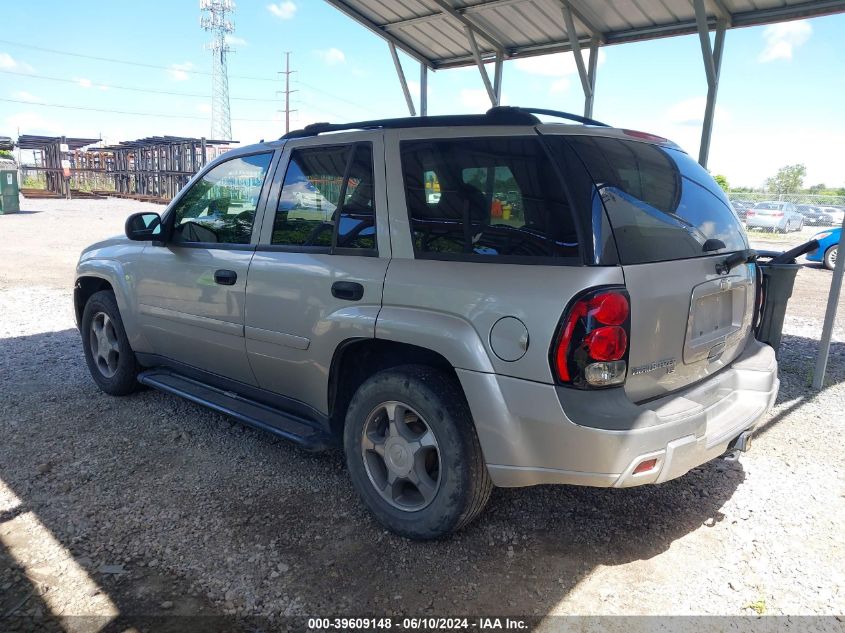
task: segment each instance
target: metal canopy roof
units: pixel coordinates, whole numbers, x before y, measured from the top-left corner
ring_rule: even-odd
[[[475,61],[466,30],[471,29],[484,58],[500,54],[506,59],[572,50],[562,10],[570,6],[578,39],[584,44],[596,39],[600,45],[606,45],[696,33],[697,29],[693,0],[327,0],[330,4],[430,68],[435,69],[473,65]],[[707,12],[711,27],[719,20],[726,21],[729,28],[766,24],[845,11],[845,0],[706,0]]]
[[[29,149],[42,150],[53,144],[66,143],[71,150],[75,150],[100,142],[101,139],[61,137],[57,137],[33,135],[22,135],[18,137],[17,146],[22,149]]]

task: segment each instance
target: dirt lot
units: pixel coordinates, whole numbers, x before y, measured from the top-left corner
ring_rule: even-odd
[[[83,245],[121,231],[127,213],[153,206],[118,200],[79,202],[23,200],[24,213],[0,218],[0,630],[29,630],[35,620],[48,627],[69,616],[104,616],[62,620],[63,628],[92,631],[117,616],[188,614],[263,616],[278,622],[290,615],[606,614],[841,615],[845,604],[845,454],[842,442],[845,396],[845,315],[836,330],[827,389],[817,394],[808,388],[831,274],[817,266],[802,269],[788,316],[781,363],[782,390],[777,405],[757,434],[754,448],[738,462],[715,461],[665,485],[626,490],[605,490],[558,486],[496,491],[484,516],[459,535],[441,542],[415,544],[382,531],[356,500],[339,453],[313,455],[181,400],[149,390],[121,400],[100,393],[88,376],[71,310],[72,268]],[[188,629],[186,621],[159,620],[157,628]],[[811,621],[834,629],[843,623],[832,618]]]

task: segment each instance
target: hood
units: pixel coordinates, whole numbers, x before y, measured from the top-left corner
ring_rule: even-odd
[[[115,236],[96,242],[88,246],[81,252],[80,261],[100,257],[109,258],[113,257],[117,254],[124,248],[133,243],[124,235],[115,235]]]

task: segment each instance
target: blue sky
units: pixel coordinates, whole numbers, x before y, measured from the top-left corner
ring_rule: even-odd
[[[189,0],[30,2],[4,3],[0,51],[0,135],[39,133],[102,137],[110,142],[162,134],[209,136],[210,121],[211,54],[202,47],[209,37],[199,26],[199,3]],[[807,183],[845,186],[845,14],[771,26],[728,31],[710,161],[711,171],[726,174],[733,185],[759,185],[781,165],[802,162],[808,167]],[[233,136],[242,143],[280,136],[283,131],[280,72],[285,51],[292,51],[294,126],[320,120],[345,121],[408,114],[386,44],[321,0],[238,1],[235,16],[234,52],[229,59]],[[603,48],[600,59],[594,116],[613,125],[649,131],[671,138],[697,157],[706,86],[697,35]],[[580,85],[571,56],[561,55],[505,63],[503,103],[581,111],[584,105]],[[476,68],[436,72],[430,76],[429,114],[482,111],[489,105]],[[49,52],[38,48],[141,62],[150,66],[135,66]],[[419,65],[403,55],[407,76],[415,88],[419,77]],[[55,108],[45,104],[124,111],[120,113]]]

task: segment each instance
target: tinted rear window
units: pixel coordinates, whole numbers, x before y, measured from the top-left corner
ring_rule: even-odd
[[[537,137],[497,138],[405,141],[401,143],[401,156],[407,202],[416,257],[515,262],[535,262],[542,257],[563,263],[566,259],[580,261],[579,243],[569,206],[556,168]]]
[[[565,139],[551,137],[549,142],[561,152],[566,152],[562,143],[570,143],[583,160],[595,183],[609,218],[622,265],[692,258],[749,248],[739,220],[722,190],[701,166],[681,151],[638,142],[602,137],[570,136]],[[706,242],[709,250],[703,250]]]

